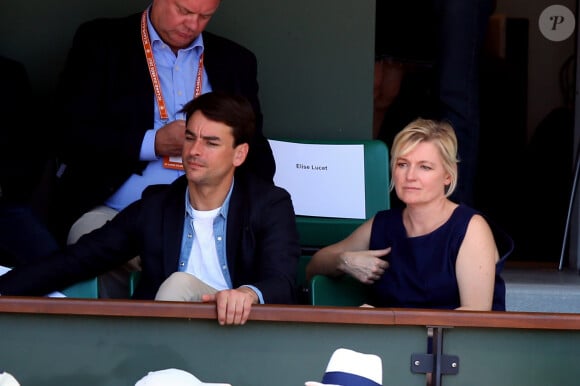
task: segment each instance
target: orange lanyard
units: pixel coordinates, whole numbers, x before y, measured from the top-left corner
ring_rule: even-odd
[[[154,57],[149,37],[147,25],[147,9],[142,13],[141,24],[141,33],[142,41],[149,71],[154,90],[155,96],[158,106],[161,120],[166,120],[169,118],[167,113],[166,106],[163,96]],[[201,93],[202,83],[203,61],[203,54],[202,52],[199,61],[194,92],[194,98],[198,97]]]

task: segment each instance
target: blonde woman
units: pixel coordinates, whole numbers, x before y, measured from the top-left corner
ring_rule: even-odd
[[[468,206],[455,203],[449,199],[457,185],[458,176],[457,139],[453,128],[445,122],[417,119],[409,124],[395,137],[391,153],[392,188],[405,207],[381,211],[364,223],[345,239],[320,250],[313,256],[306,269],[307,279],[319,274],[334,276],[347,274],[370,286],[371,298],[369,302],[372,306],[475,310],[505,310],[505,284],[500,274],[503,263],[514,247],[510,237],[491,226],[484,216]]]

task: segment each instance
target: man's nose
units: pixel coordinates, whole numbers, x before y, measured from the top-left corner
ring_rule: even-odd
[[[192,14],[187,17],[185,24],[188,29],[195,32],[199,31],[199,22],[200,18],[198,14]]]
[[[189,150],[189,153],[193,155],[197,155],[201,154],[202,149],[201,142],[199,139],[197,139],[192,142],[192,143]]]

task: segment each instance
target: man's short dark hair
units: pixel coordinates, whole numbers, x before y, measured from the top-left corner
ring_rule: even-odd
[[[188,102],[181,110],[186,116],[186,124],[196,111],[201,111],[205,117],[213,121],[223,123],[231,127],[234,140],[234,146],[244,143],[249,143],[255,132],[255,114],[249,101],[244,97],[240,95],[227,93],[222,91],[213,91],[201,95]]]

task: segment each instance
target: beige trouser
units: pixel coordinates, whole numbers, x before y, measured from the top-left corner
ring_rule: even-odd
[[[174,272],[161,285],[156,295],[155,300],[166,301],[177,301],[200,302],[203,294],[214,294],[219,291],[208,285],[196,277],[186,272]]]
[[[141,271],[139,255],[122,266],[102,275],[98,277],[98,290],[99,298],[130,298],[130,277],[132,272]],[[118,211],[106,206],[99,206],[82,215],[72,226],[69,232],[67,240],[67,244],[71,244],[76,243],[81,236],[99,228],[112,219],[117,215]]]

